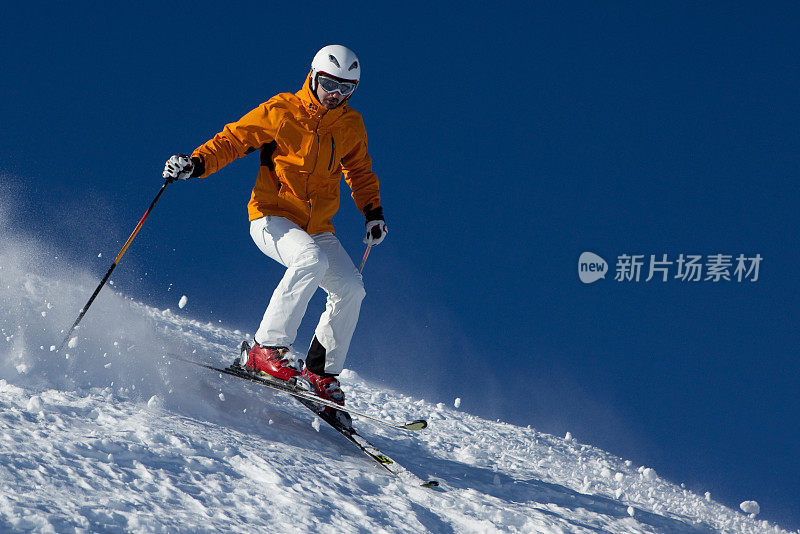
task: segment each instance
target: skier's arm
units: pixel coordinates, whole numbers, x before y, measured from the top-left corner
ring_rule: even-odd
[[[367,150],[366,132],[362,129],[356,145],[342,160],[342,165],[346,181],[352,190],[352,196],[358,208],[366,216],[366,234],[364,242],[371,247],[380,244],[386,236],[388,230],[384,218],[382,208],[380,204],[379,181],[372,169],[372,162]]]
[[[193,176],[200,177],[205,177],[217,171],[234,160],[248,154],[274,139],[277,128],[277,119],[270,111],[269,101],[249,112],[238,121],[226,125],[221,133],[217,134],[210,140],[196,149],[192,154],[192,160],[195,165]]]

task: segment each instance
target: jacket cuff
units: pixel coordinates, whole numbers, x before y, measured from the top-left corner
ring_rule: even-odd
[[[193,156],[191,159],[194,167],[192,172],[191,177],[199,177],[205,174],[205,163],[202,157]]]
[[[364,209],[363,212],[366,218],[367,223],[368,222],[376,220],[385,220],[383,214],[382,207],[378,206],[372,209],[372,204],[368,204]]]

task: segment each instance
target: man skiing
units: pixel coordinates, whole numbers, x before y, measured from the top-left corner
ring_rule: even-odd
[[[319,396],[344,406],[344,397],[337,376],[342,370],[365,293],[361,275],[335,235],[331,220],[339,206],[339,181],[343,173],[357,207],[366,216],[366,245],[377,246],[387,234],[380,199],[378,178],[372,171],[365,128],[361,116],[347,104],[360,81],[361,65],[355,54],[343,45],[328,45],[317,53],[301,90],[296,93],[280,93],[231,124],[188,156],[175,154],[166,162],[163,177],[169,180],[207,177],[237,158],[260,150],[260,167],[248,206],[251,238],[263,253],[286,267],[286,272],[272,295],[256,334],[254,347],[239,361],[247,370],[284,379],[307,380]],[[308,303],[318,286],[327,292],[327,302],[304,362],[291,348]]]

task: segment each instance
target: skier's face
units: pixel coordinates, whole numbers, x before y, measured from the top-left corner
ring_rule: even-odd
[[[316,95],[319,100],[327,109],[331,109],[335,108],[341,104],[346,98],[337,91],[330,93],[327,92],[323,89],[321,84],[318,84],[316,92]]]

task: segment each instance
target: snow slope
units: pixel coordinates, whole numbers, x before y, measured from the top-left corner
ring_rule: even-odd
[[[480,419],[462,411],[375,386],[351,371],[343,373],[344,388],[353,407],[402,421],[425,416],[431,427],[417,435],[400,432],[355,418],[362,433],[420,477],[439,478],[443,487],[433,490],[405,485],[382,471],[292,399],[238,379],[221,376],[170,358],[170,352],[215,364],[226,361],[246,334],[135,302],[106,287],[76,333],[76,343],[62,354],[52,351],[98,281],[54,259],[54,255],[39,251],[41,244],[3,239],[0,253],[0,531],[113,532],[220,531],[323,532],[330,528],[338,532],[785,532],[778,527],[730,509],[658,477],[654,470],[636,465],[568,437],[564,439],[525,428]]]

